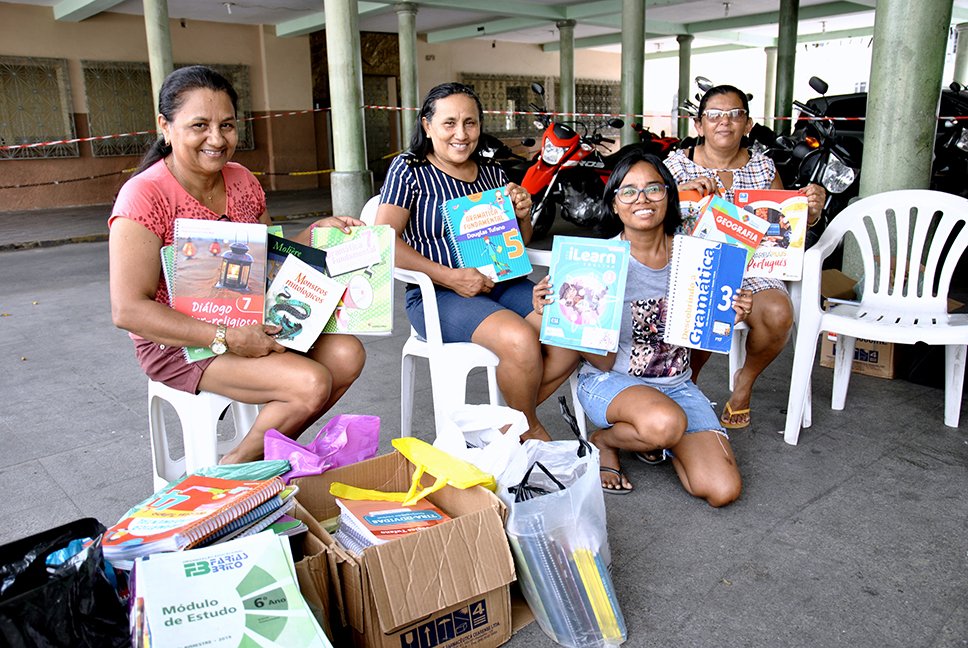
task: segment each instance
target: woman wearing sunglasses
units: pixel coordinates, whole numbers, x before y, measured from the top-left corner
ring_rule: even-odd
[[[666,159],[665,164],[677,181],[679,191],[694,189],[705,195],[718,191],[731,203],[735,190],[756,189],[784,189],[772,159],[741,146],[744,138],[754,126],[749,114],[749,101],[746,94],[734,86],[720,85],[709,89],[701,99],[695,124],[699,137],[695,147],[675,152]],[[750,405],[753,386],[757,378],[783,349],[793,323],[793,308],[784,282],[768,278],[745,278],[742,287],[753,292],[752,307],[746,318],[749,329],[746,346],[747,356],[745,364],[734,378],[734,389],[719,418],[726,429],[740,429],[750,426]],[[811,184],[800,190],[808,199],[808,225],[814,225],[819,219],[827,195],[821,185]],[[693,381],[709,357],[709,352],[692,351]]]
[[[600,451],[602,489],[607,493],[629,493],[633,487],[621,469],[619,450],[629,451],[648,463],[657,463],[649,454],[668,455],[685,491],[715,507],[729,504],[741,495],[741,478],[727,435],[709,402],[691,379],[689,349],[662,341],[672,237],[682,221],[674,179],[658,158],[634,149],[618,162],[605,187],[603,200],[621,231],[619,238],[630,242],[631,255],[624,299],[624,313],[617,352],[602,356],[584,353],[579,375],[578,397],[589,419],[599,428],[588,438]],[[533,290],[534,308],[539,313],[555,299],[555,287],[547,276]],[[733,302],[737,323],[744,320],[752,302],[749,291],[739,290]]]

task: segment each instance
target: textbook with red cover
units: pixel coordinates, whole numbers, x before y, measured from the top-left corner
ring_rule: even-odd
[[[746,275],[752,277],[771,277],[783,280],[799,280],[801,276],[808,217],[808,205],[806,196],[794,190],[736,190],[733,203],[768,222],[768,228],[762,241],[755,251],[746,269]]]
[[[768,221],[742,209],[718,196],[713,196],[702,212],[691,235],[699,238],[703,238],[739,246],[747,250],[747,265],[752,258],[754,250],[760,245],[769,227]]]
[[[278,477],[268,480],[241,481],[197,475],[190,475],[180,481],[172,483],[126,513],[124,517],[105,532],[102,544],[105,558],[120,568],[128,568],[135,558],[158,552],[179,550],[199,544],[208,536],[281,492],[286,484]]]

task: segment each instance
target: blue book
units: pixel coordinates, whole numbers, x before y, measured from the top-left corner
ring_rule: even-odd
[[[630,244],[626,241],[613,239],[607,240],[555,235],[549,271],[555,291],[553,302],[544,307],[539,338],[543,343],[600,355],[617,350],[623,317],[623,306],[630,254]]]
[[[741,247],[708,239],[678,235],[674,237],[671,255],[663,341],[670,344],[728,354],[736,314],[732,306],[734,296],[741,286],[746,263],[747,251]]]
[[[510,197],[504,194],[505,188],[498,188],[447,201],[440,207],[449,244],[459,266],[463,268],[475,268],[497,282],[529,275],[532,271]]]

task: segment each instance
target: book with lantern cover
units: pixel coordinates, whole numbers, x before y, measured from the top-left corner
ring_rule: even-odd
[[[393,274],[396,234],[389,225],[351,226],[349,234],[336,227],[314,227],[312,231],[312,247],[326,251],[326,274],[345,286],[346,290],[333,315],[323,329],[323,333],[346,333],[360,335],[387,335],[392,332],[393,314]]]
[[[169,287],[170,304],[175,310],[204,321],[234,327],[263,323],[266,279],[267,239],[267,228],[265,224],[235,223],[228,220],[175,219]],[[189,363],[214,355],[207,347],[186,348],[185,357]]]

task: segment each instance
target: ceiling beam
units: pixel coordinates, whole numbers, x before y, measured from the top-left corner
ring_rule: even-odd
[[[300,17],[275,24],[276,36],[280,38],[300,36],[325,29],[325,13],[321,11]],[[380,3],[362,1],[358,2],[358,16],[386,9],[387,5]]]
[[[458,27],[430,31],[426,33],[427,43],[437,43],[486,36],[492,36],[509,32],[540,27],[546,27],[552,25],[547,20],[520,18],[510,18]]]
[[[621,33],[614,34],[604,34],[599,36],[587,37],[575,40],[575,49],[598,47],[613,45],[621,43]],[[546,52],[560,51],[560,42],[552,41],[541,45],[542,50]],[[645,34],[646,40],[651,39],[665,38],[668,34],[654,33],[649,32]]]
[[[692,49],[691,54],[694,57],[698,55],[728,52],[749,49],[749,47],[736,44],[726,44],[722,45],[718,45]],[[677,49],[658,52],[647,52],[644,59],[649,60],[665,58],[678,57],[679,54]]]
[[[540,5],[521,2],[514,0],[488,0],[484,3],[469,2],[465,0],[405,0],[419,6],[442,8],[467,11],[494,13],[510,17],[540,18],[549,21],[562,20],[566,18],[565,9],[550,5]],[[399,0],[376,0],[388,6],[392,6],[399,3]]]
[[[110,9],[122,3],[125,0],[61,0],[52,7],[55,20],[66,22],[80,22],[97,14]]]
[[[711,20],[699,21],[688,24],[689,33],[697,36],[705,32],[741,29],[748,27],[778,24],[779,20],[779,11]],[[869,12],[870,8],[852,2],[838,1],[817,5],[801,6],[798,13],[799,21],[819,19],[831,16],[853,13]]]

